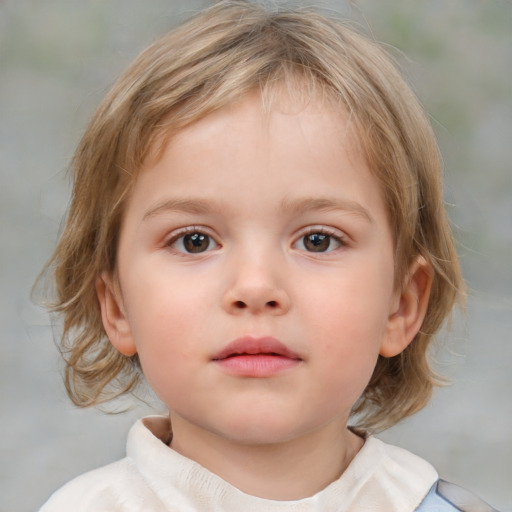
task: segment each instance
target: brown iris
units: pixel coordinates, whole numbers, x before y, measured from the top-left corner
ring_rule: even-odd
[[[330,243],[330,236],[326,234],[318,233],[312,233],[303,237],[303,241],[306,249],[311,252],[323,252],[329,249]]]
[[[209,236],[201,233],[186,234],[183,239],[183,245],[187,252],[192,253],[198,253],[203,252],[209,248],[210,242]]]

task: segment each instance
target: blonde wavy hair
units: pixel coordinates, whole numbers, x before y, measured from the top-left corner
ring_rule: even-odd
[[[290,86],[303,94],[325,94],[350,116],[371,169],[382,187],[395,240],[396,286],[400,287],[414,258],[421,256],[429,263],[434,279],[428,309],[420,332],[400,355],[389,358],[379,357],[373,376],[353,412],[358,426],[372,431],[386,428],[421,409],[429,401],[433,386],[440,382],[432,369],[427,348],[462,292],[463,284],[442,195],[441,163],[438,148],[429,122],[420,104],[391,59],[380,46],[340,20],[329,19],[311,10],[271,9],[240,0],[219,2],[177,27],[141,53],[111,89],[90,122],[72,160],[74,186],[67,220],[55,251],[46,268],[55,278],[56,294],[52,309],[63,316],[61,350],[66,363],[65,381],[69,396],[77,406],[96,405],[132,390],[142,376],[137,356],[125,357],[112,346],[104,333],[94,280],[104,271],[115,273],[118,235],[125,204],[144,160],[172,134],[257,89],[265,102],[279,86]]]

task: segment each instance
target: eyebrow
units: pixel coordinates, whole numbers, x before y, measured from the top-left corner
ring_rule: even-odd
[[[215,211],[226,209],[226,206],[221,202],[217,200],[208,200],[197,198],[185,199],[171,199],[163,201],[148,209],[145,213],[142,220],[144,221],[163,213],[172,212],[180,212],[194,214],[204,214]]]
[[[314,198],[284,199],[281,205],[283,211],[293,214],[305,213],[309,212],[320,211],[326,212],[331,211],[343,211],[354,214],[361,217],[367,221],[373,224],[373,219],[368,210],[358,202],[345,199],[324,197],[326,198]]]
[[[337,198],[327,198],[309,198],[289,199],[285,198],[281,203],[281,210],[291,215],[319,211],[343,211],[354,214],[361,217],[372,224],[373,219],[368,210],[359,203],[355,201]],[[163,201],[148,209],[143,216],[143,221],[150,219],[160,214],[170,212],[180,212],[192,214],[204,214],[216,211],[229,210],[225,203],[216,199],[214,200],[209,200],[198,198],[174,198]]]

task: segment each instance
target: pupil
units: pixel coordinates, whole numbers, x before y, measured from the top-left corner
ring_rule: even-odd
[[[330,239],[329,235],[318,233],[314,233],[304,237],[304,244],[306,248],[310,251],[315,252],[322,252],[328,249],[330,244]]]
[[[184,240],[184,245],[187,251],[193,253],[197,253],[205,251],[209,245],[209,241],[208,236],[200,233],[193,233],[195,234],[185,235]]]

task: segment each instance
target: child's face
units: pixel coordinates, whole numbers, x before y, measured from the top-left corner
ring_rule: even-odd
[[[342,114],[317,102],[298,109],[281,97],[268,116],[262,111],[260,97],[253,95],[190,126],[170,140],[160,161],[145,165],[128,203],[121,232],[118,256],[119,295],[101,300],[106,330],[115,346],[125,354],[138,353],[147,380],[171,411],[171,417],[184,428],[238,442],[261,443],[286,441],[333,425],[344,429],[351,409],[369,381],[379,354],[392,355],[400,351],[395,333],[400,298],[394,288],[393,240],[380,187],[357,150]]]

